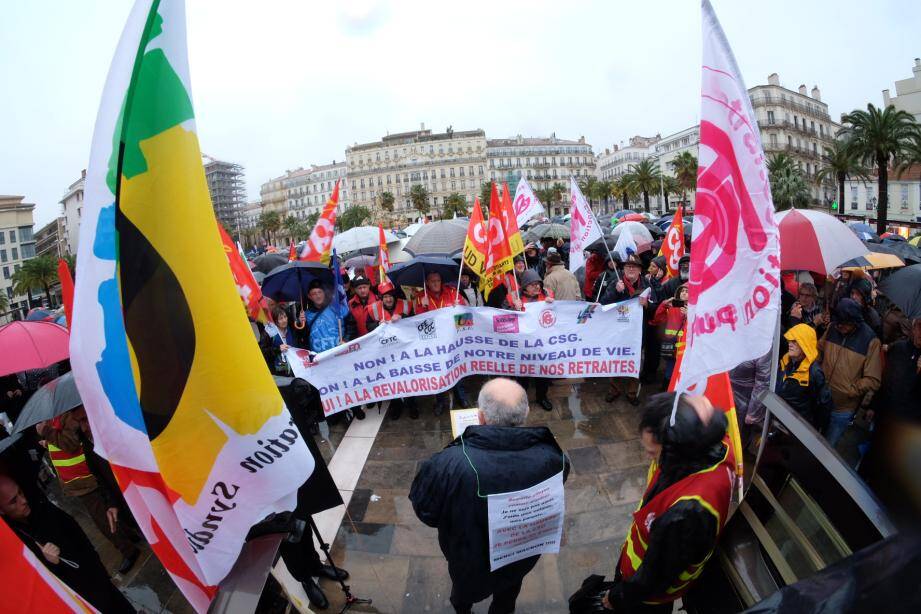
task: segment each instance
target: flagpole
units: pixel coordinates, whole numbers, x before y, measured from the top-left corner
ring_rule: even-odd
[[[460,289],[461,279],[463,272],[463,260],[462,262],[459,271],[457,283],[456,287],[455,300],[454,306],[456,306],[459,304],[460,296]]]

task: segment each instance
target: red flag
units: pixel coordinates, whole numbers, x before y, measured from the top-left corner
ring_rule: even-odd
[[[505,233],[505,227],[503,223],[502,206],[495,183],[493,183],[490,201],[489,217],[486,223],[487,235],[487,250],[484,271],[480,278],[480,288],[486,298],[492,290],[501,285],[504,273],[513,269],[513,258],[508,238]]]
[[[66,323],[69,330],[72,324],[72,319],[74,296],[74,282],[67,262],[63,259],[59,259],[57,269],[59,281],[61,285],[61,289],[64,306]]]
[[[94,608],[47,569],[4,522],[0,521],[0,576],[9,590],[4,591],[4,612],[98,612]]]
[[[289,249],[288,261],[291,262],[297,259],[296,247],[294,242],[292,238]]]
[[[248,315],[254,319],[264,321],[264,313],[261,290],[252,273],[233,241],[222,225],[218,225],[221,236],[224,251],[239,294],[246,308]]]
[[[516,256],[524,252],[524,247],[511,197],[507,183],[503,182],[501,217],[505,236],[508,238],[510,250],[512,257]]]
[[[679,276],[679,261],[681,257],[685,255],[685,251],[683,227],[683,209],[680,204],[676,211],[663,241],[659,254],[660,256],[664,256],[666,260],[666,266],[665,279]]]
[[[311,233],[305,247],[300,256],[301,260],[329,263],[335,227],[339,194],[339,180],[337,180],[332,193]]]

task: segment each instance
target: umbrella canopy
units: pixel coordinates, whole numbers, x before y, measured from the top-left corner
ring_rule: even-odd
[[[288,262],[287,254],[270,253],[257,257],[254,261],[253,271],[267,274],[276,268]]]
[[[876,233],[874,228],[865,223],[857,222],[853,222],[847,225],[855,235],[856,234],[862,241],[872,241],[879,242],[880,238]]]
[[[880,290],[894,303],[900,307],[907,317],[911,319],[921,317],[921,263],[900,269],[880,282]]]
[[[359,226],[335,235],[333,241],[333,246],[340,255],[348,253],[360,252],[370,250],[376,252],[379,246],[379,230],[377,226]],[[394,233],[389,230],[384,230],[386,244],[398,242],[398,238]]]
[[[324,286],[331,287],[334,283],[333,274],[328,266],[318,262],[300,261],[295,261],[278,266],[266,276],[262,284],[262,291],[263,295],[276,301],[294,302],[303,300],[307,293],[311,282],[318,279]]]
[[[456,285],[460,270],[460,263],[450,258],[430,256],[418,256],[406,262],[394,265],[387,274],[394,285],[417,287],[423,287],[426,274],[433,272],[439,272],[445,285]]]
[[[619,218],[621,222],[630,221],[643,222],[647,221],[647,217],[640,213],[630,213]]]
[[[4,452],[7,449],[16,443],[22,438],[22,434],[14,434],[16,435],[11,435],[0,440],[0,453]]]
[[[843,263],[866,254],[868,250],[848,227],[831,215],[816,211],[791,209],[780,213],[776,216],[779,229],[781,254],[781,270],[805,270],[827,275]]]
[[[266,276],[266,274],[262,272],[258,271],[253,271],[253,276],[256,282],[261,286],[261,285],[264,280]]]
[[[23,408],[15,424],[13,432],[20,433],[40,422],[49,420],[77,407],[83,404],[76,386],[72,371],[68,372],[39,388],[29,399]]]
[[[666,231],[659,227],[655,224],[651,222],[647,221],[642,223],[650,232],[652,237],[657,238],[664,237]]]
[[[886,232],[879,236],[882,239],[888,241],[892,241],[903,242],[907,240],[900,235],[896,233],[890,232]]]
[[[871,251],[863,256],[847,261],[841,265],[842,270],[867,269],[867,270],[891,268],[898,268],[904,266],[903,260],[894,254]]]
[[[631,233],[636,244],[639,252],[649,248],[653,241],[653,237],[649,229],[643,223],[634,221],[625,221],[618,224],[613,230],[610,236],[616,240],[623,232],[627,232]]]
[[[374,265],[376,261],[376,255],[363,254],[352,257],[344,261],[343,266],[348,269],[361,269],[365,267]]]
[[[426,224],[416,231],[403,248],[404,251],[415,257],[420,256],[438,256],[451,258],[462,253],[467,231],[467,222],[459,219],[438,221]]]
[[[562,224],[552,223],[547,223],[543,224],[539,224],[530,229],[525,233],[524,238],[529,242],[537,241],[544,238],[561,239],[569,239],[570,235],[570,228]]]
[[[26,321],[54,321],[56,316],[55,312],[40,308],[33,308],[28,313],[26,317]]]
[[[916,247],[921,247],[921,235],[916,235],[908,240],[908,243],[915,246]]]
[[[418,230],[422,228],[425,224],[419,222],[411,224],[404,229],[403,228],[403,233],[408,237],[412,237]]]
[[[0,346],[3,350],[0,354],[0,376],[27,370],[44,368],[69,357],[69,333],[67,329],[52,322],[39,321],[35,322],[14,322],[0,327]]]
[[[609,252],[612,252],[616,244],[617,240],[612,236],[605,236],[596,240],[585,248],[586,251],[597,254],[606,258]]]
[[[612,222],[614,218],[615,219],[620,219],[627,215],[633,214],[637,213],[635,211],[627,209],[621,210],[614,213],[612,217]]]
[[[895,254],[904,260],[907,264],[916,264],[921,263],[921,250],[904,241],[892,241],[886,240],[879,244],[869,242],[865,244],[870,251]]]

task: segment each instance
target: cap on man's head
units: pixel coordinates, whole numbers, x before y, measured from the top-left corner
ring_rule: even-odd
[[[833,320],[837,323],[848,324],[859,324],[863,322],[862,308],[857,302],[849,298],[841,298],[835,308],[834,316]]]
[[[357,288],[359,286],[370,286],[371,284],[367,278],[363,276],[359,276],[352,280],[352,285]]]

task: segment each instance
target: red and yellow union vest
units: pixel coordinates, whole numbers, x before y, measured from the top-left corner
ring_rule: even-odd
[[[717,537],[726,523],[731,496],[733,479],[733,463],[728,444],[722,460],[710,467],[692,474],[670,486],[655,496],[645,505],[635,511],[619,561],[619,569],[624,580],[633,576],[642,564],[655,519],[664,515],[672,505],[685,500],[695,500],[717,519]],[[644,602],[650,604],[669,603],[682,596],[701,573],[705,564],[713,552],[712,548],[700,562],[692,564],[675,578],[664,594],[654,596]],[[650,466],[647,481],[647,494],[659,476],[659,469],[655,461]]]
[[[383,302],[379,300],[372,303],[367,306],[368,315],[373,319],[379,322],[391,320],[394,314],[404,317],[409,315],[409,305],[404,299],[396,299],[394,309],[392,313],[386,310],[383,305]]]
[[[93,477],[87,465],[84,453],[82,447],[75,453],[69,453],[48,442],[47,447],[52,464],[60,479],[63,484],[68,484],[76,481]]]

